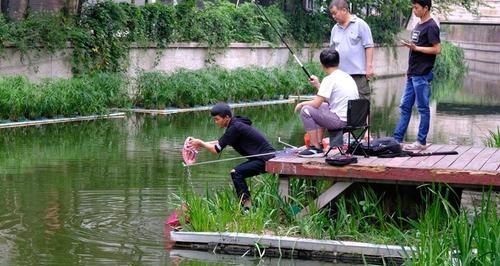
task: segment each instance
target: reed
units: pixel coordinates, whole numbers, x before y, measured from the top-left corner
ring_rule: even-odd
[[[485,139],[484,142],[485,146],[490,147],[495,147],[499,148],[500,146],[500,126],[497,126],[497,128],[496,132],[491,130],[488,130],[488,135]]]
[[[146,72],[139,75],[137,95],[134,100],[134,105],[146,108],[187,107],[212,104],[220,101],[235,102],[276,99],[295,94],[313,93],[312,88],[298,66],[293,65],[285,68],[240,68],[233,70],[228,70],[217,67],[212,67],[195,71],[182,69],[170,74],[159,72]],[[308,64],[307,68],[313,73],[322,76],[318,64]]]
[[[127,84],[126,80],[122,75],[112,74],[96,74],[98,75],[85,76],[68,80],[62,79],[46,79],[39,83],[33,83],[26,78],[20,76],[6,77],[0,77],[0,119],[15,121],[30,119],[50,118],[63,116],[68,117],[74,116],[107,113],[109,108],[118,107],[129,107],[131,102],[128,97],[127,92]]]
[[[309,215],[299,218],[294,215],[302,207],[310,203],[314,196],[326,189],[328,181],[317,181],[293,180],[291,186],[291,195],[289,203],[283,201],[278,195],[277,177],[269,175],[251,178],[251,184],[254,207],[247,213],[243,212],[231,187],[216,189],[206,189],[203,196],[187,188],[178,199],[187,203],[191,222],[183,225],[185,230],[190,231],[245,232],[294,236],[322,239],[351,240],[383,244],[392,244],[412,247],[417,254],[407,258],[406,265],[498,265],[500,250],[499,236],[500,226],[496,210],[495,200],[489,192],[483,200],[482,206],[478,206],[471,222],[465,211],[457,210],[451,203],[452,189],[432,186],[420,188],[425,205],[421,207],[417,218],[413,219],[386,212],[383,203],[384,194],[377,194],[372,188],[365,188],[355,191],[349,195],[343,195],[328,207],[322,210],[311,209]]]

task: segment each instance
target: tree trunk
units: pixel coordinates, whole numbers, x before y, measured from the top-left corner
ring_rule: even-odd
[[[65,9],[67,13],[67,14],[71,15],[75,15],[78,13],[79,3],[81,1],[77,0],[66,0],[65,3]]]
[[[8,17],[14,20],[19,20],[25,17],[28,5],[28,0],[18,0],[16,1],[8,1],[7,4],[7,13]]]
[[[29,7],[31,11],[36,12],[54,11],[58,11],[62,9],[65,5],[65,0],[29,0]]]

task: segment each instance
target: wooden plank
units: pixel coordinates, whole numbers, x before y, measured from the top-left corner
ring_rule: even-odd
[[[354,183],[351,182],[336,182],[328,189],[324,192],[315,200],[315,204],[318,210],[322,208],[348,188],[348,187]],[[309,211],[310,207],[308,206],[303,209],[296,215],[299,217],[303,217],[309,213]]]
[[[369,256],[394,257],[405,258],[413,254],[412,248],[403,246],[393,245],[374,244],[348,241],[326,240],[321,240],[281,236],[276,236],[262,235],[243,233],[231,233],[227,232],[223,233],[211,232],[179,232],[171,231],[171,239],[177,243],[215,243],[229,245],[238,245],[253,246],[258,245],[263,247],[312,251],[318,251],[333,252],[353,254],[361,254]]]
[[[432,166],[433,169],[445,169],[447,168],[453,163],[461,156],[465,153],[470,149],[473,147],[467,146],[460,146],[455,149],[458,153],[458,155],[448,155],[446,156],[441,160]]]
[[[473,159],[473,160],[464,167],[464,170],[476,171],[481,169],[483,166],[497,150],[497,148],[494,148],[488,147],[484,149]]]
[[[474,187],[489,186],[500,187],[500,179],[498,174],[493,174],[490,172],[472,172],[452,169],[418,168],[412,168],[381,166],[365,166],[353,164],[342,167],[334,167],[321,163],[300,163],[296,164],[277,162],[271,160],[266,163],[266,170],[270,173],[274,173],[305,178],[317,178],[353,182],[369,182],[418,184],[434,182],[445,183],[452,185],[464,187]]]
[[[417,166],[419,163],[423,161],[427,158],[429,158],[429,156],[420,156],[418,157],[412,157],[408,160],[400,164],[401,167],[408,167],[412,168]],[[424,150],[420,151],[420,152],[424,153],[428,153],[436,151],[442,146],[438,145],[434,145],[432,144],[429,146]]]
[[[492,205],[500,206],[500,192],[491,191],[493,192],[487,191],[476,191],[472,190],[464,189],[461,195],[461,200],[460,207],[466,212],[469,222],[472,223],[478,211],[480,211],[483,204],[484,204],[483,200],[487,201],[489,197]],[[496,208],[497,215],[500,215],[500,208]]]
[[[412,157],[396,157],[394,158],[379,158],[373,162],[373,165],[386,167],[390,166],[391,167],[396,167],[400,165],[411,158]]]
[[[435,155],[427,157],[425,160],[424,160],[419,163],[416,167],[421,168],[429,168],[436,164],[438,162],[446,156],[444,155]],[[437,151],[441,152],[446,151],[451,151],[455,150],[458,146],[459,145],[441,145],[441,146]]]
[[[61,123],[76,122],[94,120],[101,119],[124,118],[126,113],[121,112],[119,113],[115,113],[104,115],[99,115],[85,116],[65,118],[50,119],[33,121],[16,122],[8,123],[4,123],[0,124],[0,128],[11,128],[20,127],[35,126],[53,124]]]
[[[358,160],[358,165],[373,165],[373,162],[378,159],[376,156],[371,156],[367,158],[363,156],[357,156]]]
[[[289,191],[290,189],[289,182],[290,184],[289,177],[284,175],[279,175],[279,185],[278,189],[279,195],[286,201],[284,202],[288,202],[289,196]]]
[[[450,169],[464,169],[465,166],[469,163],[483,150],[484,150],[484,147],[473,147],[464,153],[452,164],[447,168]]]
[[[497,150],[488,160],[483,166],[480,170],[483,171],[490,171],[494,172],[495,171],[499,172],[500,162],[500,149],[497,149]]]

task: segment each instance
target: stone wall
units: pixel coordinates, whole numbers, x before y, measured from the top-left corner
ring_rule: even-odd
[[[207,46],[197,43],[176,43],[158,53],[157,49],[153,47],[134,47],[130,50],[128,74],[133,77],[140,71],[149,71],[153,70],[171,72],[180,68],[184,68],[193,70],[207,67],[206,61],[208,52]],[[7,48],[0,63],[0,75],[24,75],[33,80],[50,77],[71,78],[71,47],[54,55],[35,56],[31,55],[22,59],[16,48]],[[267,67],[276,67],[284,65],[293,58],[285,46],[273,46],[261,44],[254,44],[234,43],[214,56],[216,64],[229,69],[252,66]],[[375,47],[374,62],[375,74],[379,77],[403,75],[406,71],[408,54],[407,49],[401,46],[395,47]],[[323,48],[306,47],[296,52],[302,62],[314,61],[319,63],[319,54]]]

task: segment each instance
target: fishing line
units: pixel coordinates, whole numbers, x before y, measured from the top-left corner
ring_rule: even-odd
[[[182,163],[183,167],[188,168],[192,166],[202,165],[228,161],[236,160],[240,159],[251,158],[269,155],[275,155],[275,154],[284,152],[286,153],[288,152],[285,148],[285,150],[271,152],[252,155],[235,157],[230,158],[213,160],[209,161],[202,162],[190,164],[189,165],[183,162]],[[296,151],[298,149],[297,147],[282,141],[280,137],[278,137],[278,142],[292,148],[290,152]],[[188,173],[190,173],[189,170]]]
[[[311,76],[310,74],[298,58],[293,51],[289,46],[280,33],[267,16],[263,9],[259,6],[255,0],[252,0],[252,1],[255,5],[259,11],[264,17],[266,19],[268,23],[274,30],[278,35],[281,40],[285,45],[288,49],[296,61],[300,66],[307,76],[309,80],[310,78],[311,80]]]
[[[246,156],[242,156],[230,158],[213,160],[209,161],[202,162],[190,164],[188,165],[183,162],[182,161],[182,165],[185,167],[188,167],[200,165],[207,164],[222,162],[235,160],[247,158],[252,158],[261,156],[272,155],[276,154],[279,151],[273,151],[275,152],[271,152],[258,154]]]

